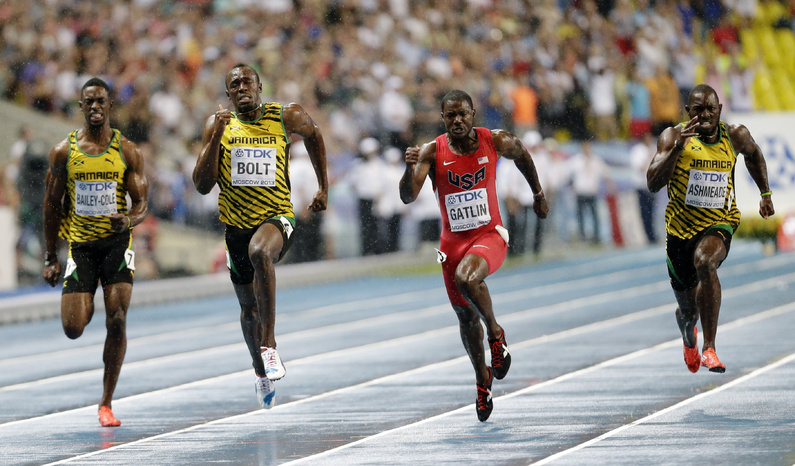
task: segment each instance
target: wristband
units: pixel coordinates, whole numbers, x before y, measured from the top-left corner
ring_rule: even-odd
[[[58,258],[56,253],[52,253],[49,252],[45,253],[44,262],[44,266],[47,267],[50,265],[58,262]]]
[[[544,198],[544,194],[543,190],[538,191],[540,192],[534,194],[533,196],[534,200],[540,200]]]
[[[128,221],[128,230],[132,228],[131,220],[129,216],[130,215],[125,215]]]
[[[767,191],[760,194],[761,197],[770,196],[772,195],[772,191]]]

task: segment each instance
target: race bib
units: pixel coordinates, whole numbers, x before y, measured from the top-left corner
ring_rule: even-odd
[[[231,150],[231,177],[233,186],[259,186],[272,187],[276,185],[276,161],[277,149],[265,147],[253,147],[233,146]]]
[[[75,197],[74,201],[75,213],[82,216],[107,216],[117,212],[117,203],[116,199],[117,181],[109,181],[89,182],[77,181],[75,184]]]
[[[685,201],[686,205],[695,207],[716,209],[725,207],[730,174],[729,172],[724,172],[704,171],[691,169]]]
[[[445,195],[445,201],[447,213],[451,231],[456,232],[474,229],[487,224],[491,222],[487,192],[485,188]]]

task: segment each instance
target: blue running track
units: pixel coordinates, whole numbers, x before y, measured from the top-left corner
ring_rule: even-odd
[[[261,411],[254,395],[254,375],[239,327],[237,302],[232,293],[220,296],[132,308],[128,320],[129,347],[112,407],[123,426],[103,429],[97,422],[97,405],[101,392],[104,316],[98,313],[81,338],[72,342],[63,335],[59,319],[0,325],[0,464],[194,465],[199,464],[492,464],[683,464],[687,463],[793,465],[795,454],[795,254],[764,255],[759,243],[735,241],[730,256],[719,271],[724,293],[716,351],[727,368],[726,374],[691,373],[685,368],[662,246],[610,252],[502,269],[487,280],[500,324],[504,327],[514,362],[506,379],[494,382],[494,412],[485,424],[476,420],[474,375],[461,343],[455,316],[447,301],[440,274],[360,278],[328,284],[279,289],[277,308],[277,341],[288,375],[276,384],[276,407]]]

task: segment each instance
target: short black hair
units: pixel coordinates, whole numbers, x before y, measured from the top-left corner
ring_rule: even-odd
[[[706,84],[698,84],[691,90],[688,96],[688,100],[687,104],[689,104],[694,95],[697,94],[702,93],[706,95],[714,94],[716,98],[718,97],[716,91],[710,86]]]
[[[441,103],[441,110],[444,111],[444,107],[446,102],[450,102],[454,101],[463,100],[467,101],[472,109],[474,109],[473,101],[470,95],[464,91],[456,89],[450,91],[442,98]]]
[[[84,84],[81,89],[81,97],[84,90],[89,87],[99,86],[104,88],[108,92],[109,96],[111,92],[109,85],[103,80],[97,77],[93,77]]]
[[[248,64],[240,62],[236,64],[231,68],[227,74],[227,77],[232,70],[239,68],[246,68],[251,69],[254,73],[257,79],[257,83],[261,83],[261,80],[259,74],[256,69],[252,66]],[[228,86],[226,82],[226,77],[225,79],[225,86],[228,90]]]

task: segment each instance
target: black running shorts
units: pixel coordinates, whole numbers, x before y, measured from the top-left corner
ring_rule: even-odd
[[[706,236],[716,236],[722,239],[728,255],[731,243],[733,231],[729,225],[714,225],[706,229],[689,239],[684,240],[671,235],[667,235],[666,247],[668,271],[672,288],[678,291],[685,291],[695,288],[698,284],[698,278],[694,263],[694,253],[701,240]]]
[[[269,219],[259,226],[251,229],[241,229],[227,224],[225,234],[225,241],[227,253],[227,267],[229,268],[231,281],[237,285],[245,285],[253,283],[254,277],[254,269],[249,257],[248,249],[251,239],[261,226],[267,223],[275,225],[282,232],[283,246],[279,256],[274,262],[278,262],[289,249],[292,241],[295,224],[294,217],[278,216]]]
[[[132,249],[132,236],[130,230],[97,240],[85,242],[70,242],[69,247],[69,254],[64,275],[63,294],[85,292],[94,294],[99,282],[104,286],[119,283],[133,283],[134,259],[134,253]]]

